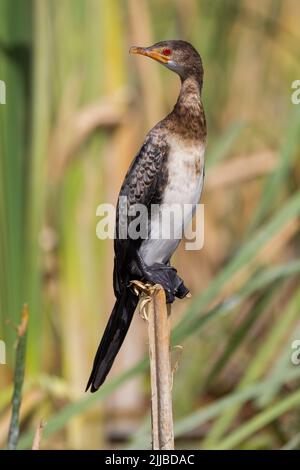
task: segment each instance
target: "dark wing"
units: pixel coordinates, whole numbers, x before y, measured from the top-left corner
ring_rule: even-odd
[[[159,203],[160,188],[164,185],[167,176],[163,164],[167,156],[168,147],[164,139],[149,134],[145,142],[129,168],[119,194],[117,208],[115,237],[114,248],[115,252],[114,265],[114,290],[116,296],[120,295],[121,289],[124,284],[128,282],[126,274],[126,269],[132,250],[137,250],[141,242],[141,239],[133,240],[127,236],[127,229],[132,219],[128,214],[130,211],[130,207],[136,204],[142,204],[148,208],[153,203]],[[128,238],[123,238],[125,234]]]

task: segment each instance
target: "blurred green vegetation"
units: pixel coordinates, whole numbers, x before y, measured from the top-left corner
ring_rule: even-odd
[[[47,421],[42,440],[42,448],[149,448],[149,395],[144,324],[138,317],[132,327],[139,330],[125,343],[119,367],[95,396],[83,394],[96,345],[112,305],[112,241],[96,239],[96,207],[102,202],[115,202],[122,179],[147,130],[166,114],[175,102],[179,87],[177,76],[152,61],[127,56],[130,45],[147,45],[163,39],[180,38],[191,41],[202,55],[205,71],[203,98],[208,122],[207,171],[203,201],[205,205],[205,246],[199,253],[179,250],[174,261],[194,296],[173,306],[173,344],[185,346],[173,381],[176,448],[272,449],[300,447],[300,368],[291,363],[292,341],[300,338],[299,236],[300,196],[300,108],[291,103],[291,83],[300,78],[299,27],[300,3],[296,0],[266,0],[254,3],[247,0],[0,0],[0,79],[6,83],[6,105],[0,105],[0,339],[6,340],[7,366],[0,365],[0,444],[4,446],[8,429],[12,388],[15,332],[25,301],[30,309],[25,382],[21,418],[20,448],[29,448],[40,419]],[[134,404],[128,398],[131,389]]]

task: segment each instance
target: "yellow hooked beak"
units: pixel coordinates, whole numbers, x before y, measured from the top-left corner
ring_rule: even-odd
[[[159,62],[164,64],[169,62],[169,58],[164,55],[157,49],[153,49],[149,50],[148,48],[138,47],[133,46],[132,48],[131,46],[129,53],[132,54],[144,55],[145,56],[150,57],[155,60]]]

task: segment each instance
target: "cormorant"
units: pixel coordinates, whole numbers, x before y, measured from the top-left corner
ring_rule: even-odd
[[[140,150],[131,164],[121,188],[118,201],[114,246],[115,252],[113,282],[116,301],[96,354],[87,387],[93,393],[102,385],[124,340],[139,300],[129,283],[133,280],[139,280],[153,284],[161,284],[165,290],[167,302],[172,303],[176,297],[184,298],[189,292],[175,269],[170,264],[170,259],[182,238],[183,230],[190,222],[202,191],[204,176],[204,155],[206,136],[206,126],[205,115],[201,99],[201,93],[203,82],[203,68],[200,56],[193,46],[187,42],[179,40],[170,40],[157,43],[149,47],[132,47],[129,53],[143,55],[154,59],[179,75],[181,82],[181,89],[173,111],[150,130]],[[138,204],[142,204],[149,210],[146,219],[147,237],[137,237],[124,236],[124,228],[127,235],[130,223],[135,219],[130,210]],[[164,220],[163,213],[175,204],[181,207],[188,204],[188,210],[183,212],[174,224],[172,235],[166,238],[162,236],[160,221]],[[157,210],[151,211],[152,206]]]

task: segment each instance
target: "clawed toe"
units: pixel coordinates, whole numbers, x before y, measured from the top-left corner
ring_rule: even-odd
[[[188,288],[184,285],[183,281],[182,280],[179,286],[176,291],[176,297],[180,298],[181,299],[185,298],[189,293],[190,293]]]

